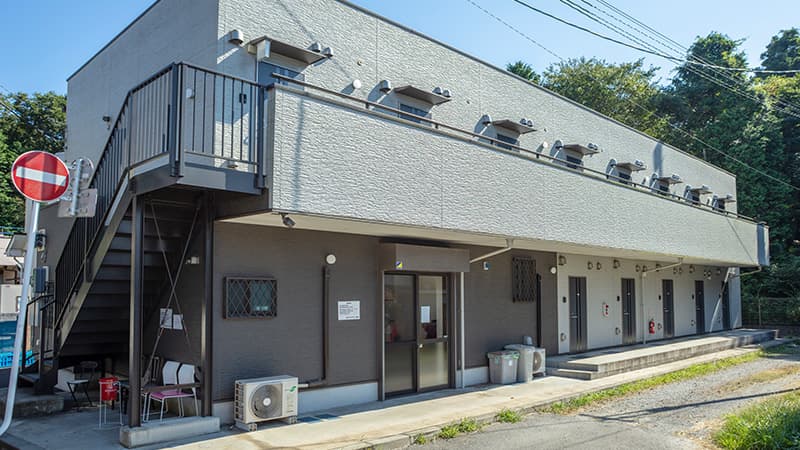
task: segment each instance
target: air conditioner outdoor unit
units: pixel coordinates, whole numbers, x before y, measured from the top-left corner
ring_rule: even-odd
[[[533,371],[534,376],[540,374],[544,375],[546,373],[545,354],[546,352],[544,348],[535,348],[534,352]]]
[[[289,423],[295,423],[297,414],[298,396],[298,378],[289,376],[283,375],[264,378],[237,380],[235,384],[235,395],[234,414],[237,427],[247,431],[256,431],[258,422],[270,420],[282,419]]]

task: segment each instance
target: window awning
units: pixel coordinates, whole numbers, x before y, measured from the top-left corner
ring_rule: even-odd
[[[703,185],[696,187],[692,187],[688,190],[691,192],[699,194],[707,194],[712,192],[711,188],[707,185]]]
[[[723,197],[716,198],[718,202],[727,203],[732,203],[736,202],[736,201],[732,194],[728,194]]]
[[[683,182],[680,176],[676,174],[673,174],[669,176],[661,176],[656,178],[659,182],[664,183],[671,185],[683,183]]]
[[[520,135],[531,132],[536,131],[536,129],[526,124],[508,119],[502,119],[490,122],[493,126],[497,127],[501,127],[515,132]]]
[[[248,43],[248,51],[257,55],[260,59],[267,58],[273,53],[303,62],[308,65],[313,64],[328,57],[325,54],[316,52],[265,36],[263,36],[253,40]]]
[[[431,91],[427,91],[411,85],[406,85],[394,88],[394,92],[400,94],[435,105],[438,105],[450,101],[451,99],[442,95],[435,93]]]
[[[633,172],[644,170],[648,169],[645,163],[640,160],[637,160],[632,162],[625,162],[617,163],[616,166],[619,169],[627,170]]]
[[[592,155],[600,152],[599,148],[593,144],[589,144],[585,146],[581,144],[566,144],[561,147],[565,150],[580,154],[581,156]]]

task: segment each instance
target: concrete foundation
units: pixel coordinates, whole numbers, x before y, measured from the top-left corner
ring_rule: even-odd
[[[14,418],[32,417],[53,414],[64,410],[64,401],[62,397],[57,395],[34,395],[33,388],[18,388],[16,394],[13,415]],[[8,391],[7,387],[0,390],[0,417],[4,414]]]
[[[219,418],[213,417],[192,417],[173,419],[162,422],[150,422],[134,428],[126,426],[119,429],[119,443],[128,448],[133,448],[209,434],[218,432],[220,428]]]

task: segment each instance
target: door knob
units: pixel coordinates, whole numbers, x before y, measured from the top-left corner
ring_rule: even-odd
[[[419,344],[419,347],[417,348],[422,349],[423,348],[423,344]]]

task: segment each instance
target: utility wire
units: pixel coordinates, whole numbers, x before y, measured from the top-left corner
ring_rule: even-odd
[[[654,111],[650,110],[629,98],[625,97],[626,100],[638,108],[646,112],[648,116],[652,115],[665,120],[669,126],[682,134],[744,167],[767,178],[800,192],[800,188],[757,168],[753,167],[741,160],[729,154],[707,142],[697,137],[692,133],[686,131],[669,121],[663,116]],[[544,50],[549,54],[555,57],[562,62],[567,62],[567,60],[545,46],[535,40],[528,35],[496,15],[487,10],[472,0],[464,0],[507,27],[527,40],[533,43]],[[601,82],[590,74],[589,76],[596,82]]]
[[[756,94],[749,91],[749,87],[744,84],[744,80],[734,77],[729,73],[716,69],[722,67],[710,63],[702,58],[691,55],[686,61],[687,65],[685,69],[714,83],[727,88],[741,96],[763,105],[767,106],[763,99]],[[613,15],[585,0],[581,1],[626,27],[649,39],[653,40],[677,53],[689,53],[689,49],[677,43],[678,49],[658,39],[619,19]],[[651,42],[645,42],[631,35],[627,32],[611,24],[594,14],[578,6],[583,14],[607,28],[613,29],[616,33],[642,44],[651,49],[658,48]],[[800,106],[778,99],[774,99],[779,111],[800,119]],[[709,69],[708,73],[699,68],[694,68],[687,64],[693,64]],[[571,7],[573,2],[569,0],[560,0]],[[613,9],[628,17],[632,17],[617,8]],[[670,41],[675,42],[662,34],[656,32]],[[700,63],[696,63],[693,59],[697,59]],[[642,24],[638,20],[632,19],[636,22]],[[642,25],[652,30],[652,28]]]
[[[686,70],[700,77],[729,90],[734,93],[755,103],[760,105],[767,106],[763,99],[754,93],[742,88],[739,81],[728,74],[721,74],[715,70],[711,70],[727,80],[720,79],[711,74],[687,65]],[[636,37],[603,19],[591,12],[569,0],[559,0],[564,4],[606,28],[611,30],[619,35],[642,45],[646,48],[660,54],[660,50],[658,50],[649,42],[643,41]],[[772,106],[780,112],[798,119],[800,119],[800,107],[792,104],[784,104],[778,100],[778,105]],[[595,8],[590,2],[583,0],[583,3],[587,4]],[[707,64],[701,64],[705,67],[712,66]]]

